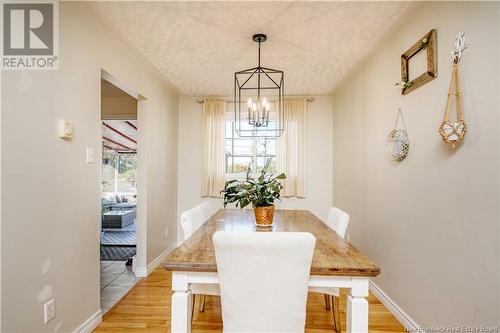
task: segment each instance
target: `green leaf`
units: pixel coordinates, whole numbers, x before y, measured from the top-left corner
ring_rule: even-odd
[[[263,169],[263,173],[266,173],[267,172],[270,165],[272,161],[271,157],[270,159],[269,157],[268,160],[267,160],[265,165]]]
[[[256,207],[274,205],[274,201],[280,199],[280,193],[283,187],[279,180],[286,178],[285,174],[281,174],[275,177],[272,174],[268,175],[266,173],[269,166],[269,159],[257,180],[250,177],[250,165],[247,174],[247,179],[243,181],[233,180],[227,181],[223,190],[224,200],[223,202],[225,207],[229,204],[235,203],[235,206],[242,209],[251,204]]]

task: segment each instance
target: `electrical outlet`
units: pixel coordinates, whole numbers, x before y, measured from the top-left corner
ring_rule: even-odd
[[[55,317],[55,299],[52,299],[50,300],[44,304],[44,323],[47,323]]]

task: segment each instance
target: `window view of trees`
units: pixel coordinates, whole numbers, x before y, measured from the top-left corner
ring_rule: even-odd
[[[270,172],[274,172],[276,168],[276,138],[241,138],[236,134],[234,120],[226,120],[226,132],[225,159],[226,173],[231,174],[246,174],[249,165],[253,173],[260,172],[265,165],[268,159],[272,160],[269,170]]]
[[[137,166],[137,157],[136,153],[118,153],[114,151],[107,150],[103,152],[102,178],[103,192],[136,192]]]
[[[118,181],[121,182],[129,183],[131,187],[136,188],[137,166],[137,153],[123,153],[119,155]]]

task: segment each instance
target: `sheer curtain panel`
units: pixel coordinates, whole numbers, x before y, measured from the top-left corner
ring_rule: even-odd
[[[277,166],[278,170],[285,173],[287,177],[284,181],[283,197],[306,197],[305,169],[306,157],[306,141],[307,119],[306,115],[307,99],[292,99],[285,100],[284,117],[284,132],[282,136],[278,138],[278,143]]]
[[[225,120],[226,114],[226,101],[221,101],[210,99],[206,99],[203,104],[202,117],[202,147],[203,161],[202,192],[202,196],[207,197],[221,197],[220,191],[223,189],[225,180],[224,157]]]

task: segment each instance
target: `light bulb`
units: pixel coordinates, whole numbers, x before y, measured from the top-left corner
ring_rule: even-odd
[[[249,108],[253,106],[252,105],[253,103],[251,98],[248,98],[247,103]]]
[[[256,111],[257,106],[256,103],[252,103],[252,111]]]
[[[262,101],[262,105],[263,107],[266,106],[267,102],[267,98],[265,97],[263,97]]]
[[[270,110],[271,106],[269,102],[267,102],[266,106],[265,104],[265,108],[268,112]]]

